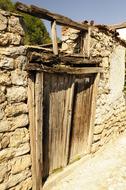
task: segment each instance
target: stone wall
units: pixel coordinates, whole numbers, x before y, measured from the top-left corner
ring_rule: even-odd
[[[27,62],[26,51],[23,45],[23,40],[24,32],[22,27],[20,23],[22,18],[17,15],[8,13],[0,10],[0,190],[10,189],[12,190],[31,189],[32,184],[31,175],[31,165],[29,129],[28,127],[29,121],[28,117],[27,94],[27,85],[28,87],[27,78],[27,73],[23,70],[24,66]]]
[[[126,128],[126,104],[123,91],[124,87],[125,75],[125,48],[118,39],[114,37],[112,33],[106,30],[95,29],[91,31],[90,53],[90,57],[100,57],[102,61],[101,61],[100,65],[103,69],[105,71],[101,74],[98,89],[97,101],[96,106],[96,113],[94,130],[92,146],[92,152],[94,153],[102,146],[114,137],[118,135],[123,132]],[[63,39],[62,37],[63,43],[62,47],[65,52],[72,53],[76,53],[80,52],[81,45],[81,41],[83,40],[79,31],[64,27],[62,31]],[[83,54],[86,56],[86,51],[84,50]],[[87,35],[83,35],[83,39]]]

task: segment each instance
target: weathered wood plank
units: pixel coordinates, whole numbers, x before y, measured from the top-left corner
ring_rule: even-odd
[[[78,30],[86,30],[88,29],[88,25],[83,23],[84,24],[79,23],[74,21],[69,18],[59,14],[53,13],[45,9],[37,7],[33,5],[31,5],[29,6],[20,2],[17,2],[16,5],[17,10],[24,12],[37,17],[51,21],[52,21],[56,20],[57,24],[61,25],[66,26],[77,29]]]
[[[58,55],[58,48],[57,37],[56,24],[56,20],[54,20],[53,22],[52,20],[51,27],[51,31],[52,39],[53,47],[53,51],[54,55]]]
[[[67,67],[62,65],[61,67],[60,65],[56,67],[48,67],[44,65],[40,64],[29,63],[29,65],[28,63],[25,67],[25,70],[34,71],[34,70],[39,71],[41,71],[51,73],[61,73],[74,74],[78,74],[76,75],[80,74],[93,73],[103,72],[104,70],[102,68],[98,67],[85,67],[81,68],[73,67]]]
[[[43,132],[43,73],[37,73],[36,75],[35,92],[36,109],[35,110],[36,114],[35,112],[36,118],[36,142],[35,140],[36,146],[36,185],[38,190],[41,189],[42,185],[42,179],[43,163],[43,152],[42,148],[43,144],[42,142]]]
[[[78,159],[84,155],[87,154],[87,149],[88,145],[87,143],[89,135],[89,130],[90,124],[89,126],[90,120],[90,110],[91,104],[92,90],[91,85],[92,87],[93,80],[91,79],[94,79],[93,75],[91,76],[85,76],[86,75],[76,78],[76,80],[74,100],[73,117],[71,137],[70,156],[69,160],[72,162],[77,159]]]
[[[92,91],[92,93],[91,105],[90,109],[91,109],[90,113],[90,117],[89,130],[88,145],[88,153],[92,152],[91,151],[91,147],[93,139],[94,124],[95,118],[96,106],[97,94],[98,88],[98,84],[100,79],[100,75],[98,72],[95,77],[94,83],[92,87],[93,88]]]
[[[126,22],[122,22],[124,23],[120,23],[111,25],[107,25],[107,27],[111,30],[121,29],[126,28]]]

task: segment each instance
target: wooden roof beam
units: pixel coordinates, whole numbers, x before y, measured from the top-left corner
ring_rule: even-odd
[[[112,30],[121,29],[126,28],[126,22],[124,22],[122,23],[110,25],[107,25],[108,28]]]
[[[39,18],[44,19],[51,21],[51,22],[55,20],[58,25],[66,26],[79,30],[85,30],[87,31],[89,26],[87,25],[89,24],[82,24],[72,20],[69,18],[59,14],[53,13],[45,9],[41,8],[38,7],[33,5],[29,5],[29,6],[20,2],[17,2],[16,5],[16,9],[22,12],[27,13],[33,16],[35,16]]]

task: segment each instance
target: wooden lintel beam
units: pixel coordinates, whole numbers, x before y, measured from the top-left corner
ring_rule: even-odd
[[[80,68],[74,67],[70,67],[63,65],[59,65],[55,67],[50,67],[40,64],[34,63],[30,63],[25,66],[25,70],[32,71],[34,70],[42,72],[55,73],[60,73],[75,74],[79,75],[82,74],[89,74],[103,72],[103,69],[99,67],[86,67]]]
[[[59,54],[58,56],[53,54],[52,52],[41,52],[41,53],[33,51],[34,52],[28,52],[29,56],[28,55],[29,61],[29,62],[33,62],[45,64],[61,64],[61,63],[65,65],[65,64],[68,65],[74,65],[89,64],[89,65],[98,64],[101,62],[101,58],[96,58],[90,59],[83,57],[85,56],[79,55],[81,56],[77,55],[78,56],[74,55],[63,55]]]
[[[39,17],[39,18],[48,20],[52,22],[52,21],[56,20],[56,23],[60,25],[66,26],[79,30],[88,30],[88,27],[90,27],[86,24],[82,24],[72,20],[69,18],[59,14],[53,13],[45,9],[37,7],[33,5],[31,5],[29,6],[20,2],[17,2],[16,5],[16,9],[22,12],[27,13],[34,16]]]

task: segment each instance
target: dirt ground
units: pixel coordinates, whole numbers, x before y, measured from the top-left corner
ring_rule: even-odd
[[[105,148],[100,151],[94,155],[94,156],[83,163],[68,176],[64,178],[60,181],[57,184],[52,190],[126,190],[126,133],[120,135],[117,139],[106,145]]]

